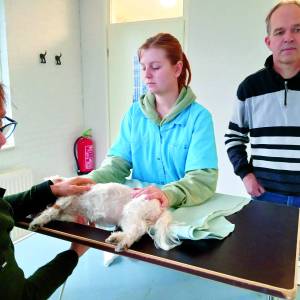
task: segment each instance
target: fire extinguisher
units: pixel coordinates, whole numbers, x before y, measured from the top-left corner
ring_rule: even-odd
[[[80,175],[86,174],[93,170],[95,167],[95,150],[93,140],[92,141],[91,129],[88,129],[83,132],[81,136],[77,138],[74,144],[73,150],[76,163],[77,167],[77,174]]]

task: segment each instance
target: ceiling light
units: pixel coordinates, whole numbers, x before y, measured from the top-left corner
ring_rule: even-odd
[[[160,4],[163,6],[167,7],[171,7],[176,5],[177,0],[160,0]]]

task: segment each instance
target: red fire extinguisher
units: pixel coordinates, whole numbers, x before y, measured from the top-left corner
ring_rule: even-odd
[[[74,144],[73,151],[74,151],[74,155],[77,167],[77,174],[80,175],[86,174],[93,170],[95,167],[95,150],[93,140],[92,141],[91,129],[87,129],[89,130],[84,131],[81,136],[77,138]]]

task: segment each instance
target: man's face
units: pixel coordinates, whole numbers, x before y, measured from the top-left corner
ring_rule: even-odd
[[[275,66],[290,65],[294,67],[300,67],[300,7],[294,4],[287,4],[280,7],[275,11],[271,17],[270,22],[270,31],[269,35],[265,38],[265,42],[268,47],[273,53],[273,58]]]
[[[2,122],[2,118],[4,118],[6,113],[5,106],[4,108],[4,103],[3,99],[0,99],[0,129],[3,125]],[[2,133],[1,131],[0,134],[0,149],[6,142],[6,140],[3,134]]]

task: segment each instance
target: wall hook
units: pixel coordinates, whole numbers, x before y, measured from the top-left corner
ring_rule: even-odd
[[[40,55],[40,59],[41,61],[39,62],[45,64],[46,62],[46,57],[47,51],[44,52],[46,53],[40,53],[39,57]]]
[[[56,64],[57,65],[61,65],[61,61],[60,58],[62,57],[62,53],[59,54],[61,55],[57,55],[55,56]]]

